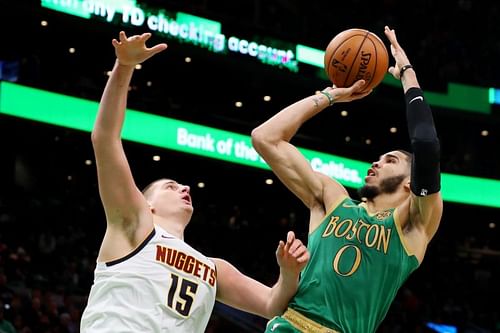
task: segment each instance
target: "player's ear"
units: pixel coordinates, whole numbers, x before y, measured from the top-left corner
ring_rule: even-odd
[[[148,201],[147,203],[148,203],[149,208],[152,213],[155,213],[155,209],[151,203],[151,202]]]
[[[411,192],[411,186],[410,188],[411,183],[411,180],[409,176],[404,180],[404,187],[407,192]]]

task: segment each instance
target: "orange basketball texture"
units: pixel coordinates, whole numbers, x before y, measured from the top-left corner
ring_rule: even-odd
[[[376,87],[383,79],[388,69],[389,60],[388,51],[382,40],[375,34],[367,30],[354,28],[343,31],[338,34],[331,40],[326,49],[324,59],[325,70],[328,77],[337,87],[349,87],[358,80],[363,79],[366,81],[363,91],[368,91]]]

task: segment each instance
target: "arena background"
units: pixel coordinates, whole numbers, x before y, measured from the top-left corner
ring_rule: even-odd
[[[0,302],[0,321],[11,321],[19,332],[78,332],[79,321],[93,277],[94,263],[106,224],[98,193],[89,133],[0,114]],[[424,91],[446,94],[450,82],[465,86],[463,99],[467,103],[468,93],[478,88],[500,88],[499,4],[492,1],[361,1],[207,0],[139,0],[137,6],[183,12],[220,22],[225,34],[283,45],[301,44],[322,50],[336,33],[352,27],[367,28],[383,37],[383,25],[393,27],[414,66]],[[278,240],[284,238],[287,230],[294,230],[305,243],[307,212],[301,203],[267,170],[126,141],[124,145],[139,187],[157,178],[167,176],[191,186],[195,212],[185,236],[187,242],[208,255],[226,258],[246,274],[272,285],[278,274],[274,253]],[[133,78],[128,108],[247,135],[253,128],[285,106],[329,84],[317,68],[301,64],[298,72],[265,64],[254,58],[234,53],[219,54],[165,35],[155,33],[149,44],[167,41],[169,49],[145,63]],[[446,202],[440,229],[430,245],[425,261],[403,286],[378,332],[500,332],[499,278],[500,262],[500,193],[492,193],[497,206]],[[10,82],[97,102],[115,59],[111,41],[122,28],[129,34],[146,32],[144,28],[96,19],[89,20],[48,9],[35,0],[0,1],[0,73],[3,83]],[[384,82],[365,100],[332,107],[304,125],[293,142],[302,147],[369,163],[387,150],[409,147],[402,90]],[[500,114],[494,89],[489,89],[491,103],[483,113],[458,107],[432,106],[442,149],[442,171],[446,173],[500,180],[499,129]],[[265,320],[217,304],[206,332],[262,332]],[[349,187],[352,197],[358,194]]]

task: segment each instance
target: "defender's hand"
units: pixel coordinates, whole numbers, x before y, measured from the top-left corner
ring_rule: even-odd
[[[167,44],[164,43],[158,44],[150,48],[146,47],[145,42],[151,37],[151,33],[146,33],[129,37],[127,37],[124,31],[120,31],[119,36],[119,41],[113,38],[112,43],[115,49],[115,53],[119,63],[126,66],[133,66],[143,62],[151,57],[167,48]]]
[[[300,240],[295,238],[295,232],[289,231],[287,235],[287,239],[286,243],[280,240],[276,253],[276,257],[281,270],[284,273],[292,274],[298,276],[299,274],[309,261],[309,253],[305,245]]]

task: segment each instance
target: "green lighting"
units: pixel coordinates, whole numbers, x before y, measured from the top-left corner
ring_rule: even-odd
[[[297,61],[308,64],[314,66],[322,68],[324,67],[324,51],[312,48],[301,44],[297,44],[296,49],[296,57]]]
[[[82,18],[89,19],[94,15],[104,17],[110,23],[116,15],[116,13],[123,13],[123,12],[136,7],[136,0],[101,0],[97,1],[75,0],[41,0],[41,5],[46,8]]]
[[[83,0],[77,0],[69,1],[62,3],[57,0],[41,0],[41,6],[56,11],[71,15],[76,16],[87,19],[90,19],[91,15],[89,11],[84,9],[82,5]]]
[[[490,114],[491,108],[488,98],[489,93],[488,88],[478,87],[463,84],[449,83],[447,93],[439,93],[426,91],[425,96],[428,102],[432,105],[461,110],[465,111],[469,111],[487,114]]]
[[[498,180],[449,174],[443,174],[441,182],[442,187],[441,190],[444,200],[452,202],[468,204],[473,204],[500,208],[500,181]]]
[[[220,22],[214,21],[200,17],[181,12],[178,12],[176,16],[176,21],[180,24],[193,25],[201,31],[209,32],[215,35],[221,33],[221,26],[222,26]]]
[[[264,169],[270,169],[252,147],[249,136],[132,110],[128,110],[122,134],[123,139],[159,147]],[[99,103],[91,101],[27,87],[7,82],[0,82],[0,113],[17,117],[88,132],[92,129]],[[500,181],[496,180],[448,174],[442,174],[442,194],[445,201],[494,207],[500,207]],[[370,164],[303,148],[299,148],[315,170],[320,171],[336,179],[345,186],[356,188],[363,184],[363,178]]]

